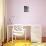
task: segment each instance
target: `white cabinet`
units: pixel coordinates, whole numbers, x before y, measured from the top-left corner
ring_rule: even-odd
[[[31,41],[34,42],[41,42],[42,38],[42,27],[39,25],[32,25],[31,28]]]

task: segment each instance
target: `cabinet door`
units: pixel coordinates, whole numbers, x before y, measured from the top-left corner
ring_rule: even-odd
[[[41,42],[42,35],[41,26],[37,25],[33,26],[31,28],[31,41],[34,42]]]

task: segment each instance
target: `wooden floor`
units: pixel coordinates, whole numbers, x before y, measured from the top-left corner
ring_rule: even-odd
[[[13,41],[11,41],[7,43],[6,43],[2,46],[31,46],[31,42],[29,41],[20,40],[16,40],[16,41],[11,42]]]
[[[11,41],[7,43],[6,43],[2,46],[46,46],[46,43],[31,43],[30,41],[18,40],[14,41],[16,40],[12,41],[14,42]]]

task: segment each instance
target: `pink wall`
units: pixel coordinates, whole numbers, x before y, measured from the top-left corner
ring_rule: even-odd
[[[39,24],[42,25],[43,37],[46,36],[46,0],[30,0],[30,1],[28,0],[27,1],[26,0],[24,1],[24,0],[9,0],[7,1],[7,16],[9,16],[7,17],[8,18],[8,24],[11,24],[10,21],[15,24]],[[24,13],[24,5],[26,5],[29,6],[29,12],[26,13],[26,12]],[[10,17],[11,20],[9,20],[9,18],[8,17]],[[26,1],[26,2],[25,2]]]

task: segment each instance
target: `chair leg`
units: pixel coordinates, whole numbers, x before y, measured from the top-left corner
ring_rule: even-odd
[[[15,37],[15,43],[16,41],[16,35]]]

